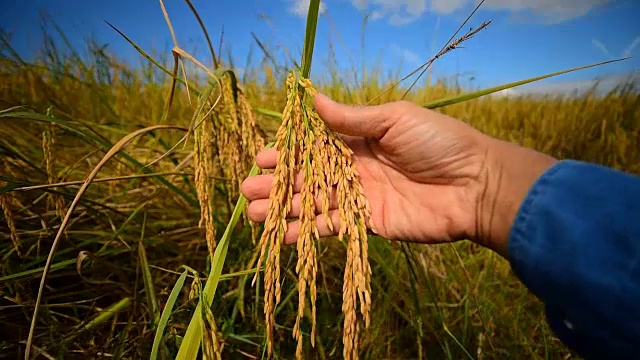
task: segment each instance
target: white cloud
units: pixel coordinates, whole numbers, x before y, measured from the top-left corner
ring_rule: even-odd
[[[403,58],[403,60],[407,62],[408,65],[417,67],[422,64],[421,58],[418,54],[411,50],[407,48],[403,48],[396,44],[392,44],[391,49],[396,56]]]
[[[384,19],[393,25],[401,25],[410,23],[418,19],[428,11],[439,14],[446,15],[463,8],[467,9],[472,5],[478,4],[480,0],[350,0],[353,6],[361,10],[369,9],[372,20]],[[481,8],[497,11],[507,11],[515,14],[524,13],[530,14],[534,21],[550,24],[562,22],[586,15],[595,7],[605,4],[613,0],[486,0]]]
[[[630,57],[635,49],[636,47],[640,45],[640,36],[636,36],[623,52],[623,57]]]
[[[290,4],[288,11],[293,14],[299,17],[306,19],[308,12],[310,0],[289,0]],[[322,2],[321,0],[319,8],[319,14],[323,14],[326,10],[326,6],[323,0]]]
[[[636,36],[625,48],[622,52],[620,56],[624,58],[632,56],[632,54],[637,47],[640,46],[640,36]],[[597,39],[593,39],[592,42],[593,46],[599,49],[606,57],[611,59],[618,56],[613,56],[604,43]]]

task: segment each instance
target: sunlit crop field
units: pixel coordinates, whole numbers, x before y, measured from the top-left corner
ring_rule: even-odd
[[[191,91],[179,81],[171,98],[172,78],[150,62],[134,68],[94,44],[88,44],[90,56],[82,58],[46,43],[39,59],[24,61],[5,42],[0,50],[0,150],[0,354],[23,354],[44,265],[67,211],[90,173],[108,154],[107,159],[70,214],[51,265],[35,330],[32,351],[55,358],[149,358],[162,312],[181,273],[188,271],[165,327],[159,357],[175,357],[211,268],[212,246],[220,242],[239,196],[238,186],[251,167],[252,156],[274,138],[280,120],[255,109],[282,112],[286,101],[285,73],[259,60],[236,78],[256,125],[253,133],[225,133],[223,122],[193,130],[193,121],[202,110],[198,97],[208,85],[206,73],[195,69],[187,78]],[[404,245],[373,236],[368,240],[371,269],[371,325],[361,333],[360,354],[361,358],[487,358],[562,358],[569,353],[546,326],[542,305],[515,279],[506,260],[470,243],[426,246]],[[633,84],[623,84],[604,97],[591,92],[579,97],[520,97],[490,96],[437,109],[496,137],[515,142],[560,158],[581,159],[640,174],[640,94]],[[263,282],[251,283],[257,268],[259,226],[241,218],[229,234],[228,250],[211,310],[215,323],[215,339],[223,358],[260,358],[266,354]],[[316,347],[304,345],[307,358],[340,358],[342,354],[342,294],[345,247],[333,237],[318,242]],[[282,247],[282,300],[275,310],[274,354],[279,358],[292,358],[297,348],[291,333],[298,307],[295,247]],[[315,87],[336,100],[352,104],[366,104],[398,80],[372,71],[363,85],[345,81],[354,77],[335,70],[329,80]],[[465,91],[448,83],[420,81],[406,99],[421,104]],[[129,134],[153,126],[113,155],[109,150]],[[374,104],[401,99],[406,87],[399,87],[374,100]],[[217,144],[200,153],[197,141]],[[209,204],[205,221],[200,221],[203,201]],[[212,99],[219,91],[218,84],[213,84]],[[207,232],[217,241],[207,245]],[[209,180],[204,197],[203,176]],[[311,335],[305,323],[303,336]],[[162,64],[171,70],[172,60]]]

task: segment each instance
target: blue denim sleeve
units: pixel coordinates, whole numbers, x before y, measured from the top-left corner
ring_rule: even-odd
[[[637,358],[640,354],[640,177],[592,164],[571,160],[563,160],[548,169],[533,185],[520,208],[512,227],[509,240],[508,257],[514,272],[530,291],[544,302],[547,320],[557,337],[582,357],[602,359]]]

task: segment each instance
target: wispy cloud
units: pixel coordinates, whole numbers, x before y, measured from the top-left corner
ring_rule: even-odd
[[[638,47],[640,44],[640,36],[636,36],[623,52],[623,57],[630,57],[637,46]]]
[[[450,14],[459,9],[466,9],[471,6],[478,4],[480,0],[355,0],[350,0],[355,7],[362,10],[366,8],[371,12],[372,20],[384,19],[391,24],[402,25],[410,23],[417,20],[429,11],[433,13],[445,15]],[[528,14],[531,20],[548,24],[558,23],[586,15],[595,7],[605,4],[613,0],[486,0],[483,5],[483,9],[490,9],[496,11],[507,11],[517,15]]]
[[[604,43],[597,39],[592,39],[592,45],[601,51],[605,57],[610,58],[612,58],[612,56],[608,49],[607,48]]]
[[[397,56],[402,58],[408,65],[417,67],[422,63],[421,58],[418,54],[411,50],[407,48],[402,47],[396,44],[392,44],[391,47],[392,52]]]
[[[413,22],[418,19],[428,11],[427,0],[351,0],[351,3],[357,8],[363,10],[366,8],[371,12],[371,19],[374,20],[384,19],[389,23],[393,25],[404,25]]]
[[[620,57],[624,58],[632,56],[633,52],[640,44],[640,36],[636,36],[625,48],[621,53]],[[606,57],[612,59],[617,56],[613,56],[604,43],[597,39],[592,39],[593,46],[600,50]]]
[[[303,18],[307,17],[310,1],[311,0],[288,0],[289,4],[288,11],[293,14],[299,17]],[[319,13],[321,14],[326,11],[326,6],[323,0],[320,2]]]

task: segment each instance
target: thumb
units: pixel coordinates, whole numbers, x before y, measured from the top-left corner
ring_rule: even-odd
[[[393,103],[374,106],[351,106],[336,102],[325,95],[318,93],[314,99],[314,105],[316,110],[320,117],[327,125],[332,130],[346,135],[368,137],[377,139],[381,139],[398,117],[393,110]]]

